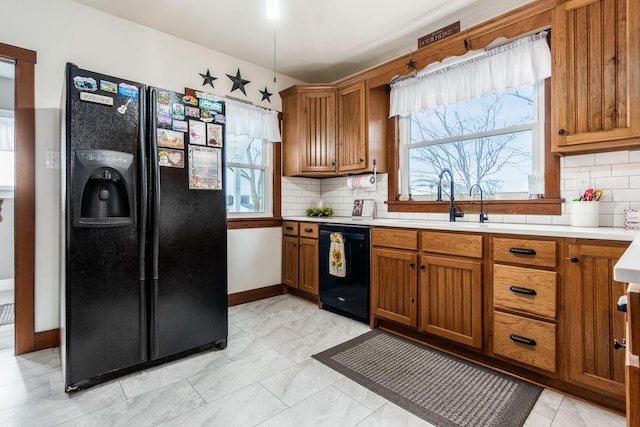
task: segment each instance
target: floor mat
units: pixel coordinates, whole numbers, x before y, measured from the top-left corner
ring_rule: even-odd
[[[483,426],[490,427],[522,426],[543,389],[527,382],[508,376],[380,330],[377,329],[313,356],[317,360],[431,423],[441,427]]]

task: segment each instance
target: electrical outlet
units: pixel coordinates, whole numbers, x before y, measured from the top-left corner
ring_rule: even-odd
[[[586,189],[591,188],[590,177],[590,172],[581,172],[575,174],[576,186],[576,190],[577,190],[579,194],[583,194]]]

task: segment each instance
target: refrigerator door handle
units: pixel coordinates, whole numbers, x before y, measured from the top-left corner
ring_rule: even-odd
[[[151,322],[150,333],[153,357],[159,356],[158,322],[157,317],[158,311],[159,261],[158,263],[159,249],[159,216],[161,196],[160,169],[158,159],[157,132],[157,89],[151,87],[149,100],[150,104],[149,110],[150,114],[149,124],[150,158],[149,167],[151,172],[152,182],[152,198],[153,202],[152,221],[153,225],[151,243],[151,275],[152,285],[151,290],[152,294],[151,303]]]
[[[147,130],[145,126],[146,120],[146,98],[143,96],[139,96],[139,127],[138,132],[139,148],[140,192],[139,203],[140,203],[139,240],[139,289],[140,299],[139,316],[140,356],[141,360],[147,361],[147,336],[148,332],[147,323],[147,314],[146,303],[147,299],[146,286],[146,247],[148,212],[148,172],[147,165],[148,163],[146,141]],[[140,93],[145,93],[145,86],[142,84]]]

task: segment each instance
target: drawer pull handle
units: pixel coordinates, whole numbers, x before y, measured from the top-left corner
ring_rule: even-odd
[[[520,336],[515,334],[512,334],[508,337],[515,342],[521,343],[526,345],[535,346],[537,345],[536,341],[533,339],[528,338]]]
[[[516,286],[512,286],[509,288],[511,292],[523,294],[534,296],[538,294],[535,290],[527,288]]]
[[[510,253],[522,255],[536,255],[536,253],[535,249],[517,248],[510,248],[509,251]]]
[[[288,230],[293,230],[293,227],[291,226],[286,226],[285,229]]]
[[[304,231],[305,232],[309,233],[313,231],[313,229],[311,228],[305,228]]]

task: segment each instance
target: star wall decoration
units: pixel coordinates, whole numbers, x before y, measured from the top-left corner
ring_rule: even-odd
[[[208,68],[206,74],[199,73],[200,76],[204,79],[202,85],[203,86],[207,85],[208,84],[213,88],[214,88],[213,81],[217,79],[216,77],[211,76],[209,69]]]
[[[416,63],[411,57],[409,61],[407,64],[406,63],[408,69],[415,69]]]
[[[239,69],[239,67],[235,76],[234,76],[227,74],[226,74],[229,79],[233,82],[233,86],[231,90],[231,92],[235,91],[236,89],[240,89],[242,93],[246,96],[247,94],[244,86],[250,83],[250,81],[248,80],[242,79],[241,74]]]
[[[271,103],[270,98],[273,94],[268,92],[268,90],[266,86],[265,87],[264,91],[260,90],[259,92],[261,93],[262,97],[261,101],[267,100],[270,104]]]

